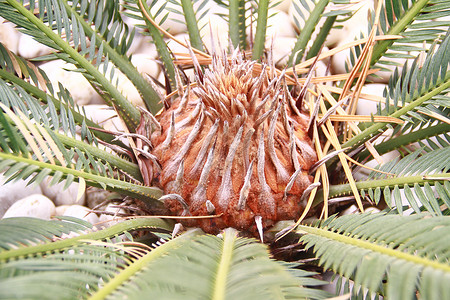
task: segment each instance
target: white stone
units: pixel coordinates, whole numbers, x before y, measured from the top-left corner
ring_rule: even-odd
[[[94,209],[102,209],[102,207],[99,208],[95,208],[99,205],[105,202],[112,193],[113,192],[109,191],[99,188],[94,187],[90,187],[90,188],[86,190],[86,204],[89,208]]]
[[[268,13],[266,33],[266,41],[270,41],[274,38],[276,42],[280,37],[288,37],[295,38],[297,34],[294,27],[292,24],[288,14],[276,8],[274,9],[269,9]],[[253,34],[253,40],[256,33],[257,23],[256,21],[252,23],[252,26],[247,26],[246,33],[249,38],[251,33]],[[254,19],[257,20],[257,14]]]
[[[147,75],[153,78],[157,78],[159,74],[160,70],[159,64],[157,62],[155,57],[157,57],[157,54],[155,51],[148,53],[143,53],[135,54],[133,55],[131,60],[132,64],[136,67],[139,73],[142,74]]]
[[[44,63],[40,67],[44,70],[52,84],[55,92],[59,91],[58,82],[61,82],[64,87],[68,89],[74,100],[78,105],[95,104],[105,103],[101,97],[84,77],[81,73],[67,70],[74,70],[76,67],[72,65],[59,60]]]
[[[40,185],[43,194],[54,202],[56,206],[65,205],[70,205],[74,204],[85,205],[85,194],[84,190],[83,193],[79,199],[77,199],[78,194],[79,184],[75,182],[70,185],[67,189],[64,189],[65,182],[61,182],[57,184],[50,186],[49,184],[52,178],[47,178],[49,179],[43,181]]]
[[[167,43],[168,48],[170,49],[175,56],[178,54],[185,54],[189,55],[189,50],[185,47],[177,42],[173,40],[168,40]],[[182,42],[188,44],[189,44],[189,35],[186,33],[181,33],[183,34],[179,34],[175,35],[175,39],[176,38]]]
[[[63,216],[65,212],[71,205],[62,205],[60,206],[56,206],[55,211],[55,216]]]
[[[5,179],[0,173],[0,219],[8,209],[12,205],[17,201],[29,195],[34,194],[41,194],[41,190],[40,186],[35,184],[27,185],[27,181],[21,180],[13,181],[5,184]]]
[[[288,13],[291,6],[293,0],[282,0],[277,4],[276,9],[286,12],[287,13]]]
[[[272,40],[268,40],[266,43],[266,48],[269,48],[268,49],[272,46],[273,54],[273,58],[277,66],[285,66],[287,63],[292,50],[293,49],[297,39],[292,37],[279,37],[274,40],[272,45],[271,44]]]
[[[99,218],[100,225],[104,227],[109,227],[123,221],[123,220],[120,216],[114,215],[105,214],[101,214]],[[109,212],[115,214],[121,214],[126,212],[122,209],[113,206],[117,206],[117,204],[109,203],[105,209],[106,212]]]
[[[15,28],[13,24],[8,22],[4,19],[0,17],[0,42],[4,45],[11,51],[15,53],[17,53],[18,49],[20,34]]]
[[[290,22],[288,14],[282,11],[275,9],[269,9],[268,14],[267,26],[266,33],[266,37],[270,38],[275,37],[273,38],[284,37],[296,37],[296,33],[294,28]]]
[[[373,172],[371,169],[360,167],[357,172],[355,172],[354,176],[355,180],[360,181],[366,180],[369,174]],[[393,160],[398,160],[400,155],[398,151],[395,150],[388,153],[381,155],[382,164],[388,163],[389,162]],[[378,169],[379,164],[376,159],[372,159],[364,164],[364,166],[374,169]]]
[[[208,22],[202,26],[200,24],[200,34],[203,42],[207,49],[211,52],[212,48],[212,44],[214,41],[214,46],[217,51],[219,48],[226,49],[228,48],[229,38],[228,31],[229,27],[227,22],[220,15],[210,14],[202,20]],[[213,37],[213,42],[211,39],[211,32]]]
[[[95,213],[91,213],[89,208],[84,206],[78,205],[69,205],[64,211],[63,216],[69,216],[74,217],[85,220],[86,221],[92,224],[95,224],[99,222],[99,218]]]
[[[87,118],[100,125],[105,129],[111,131],[118,132],[118,131],[122,132],[124,127],[117,114],[114,109],[104,104],[99,105],[86,105],[83,107],[85,111]]]
[[[30,59],[45,55],[51,54],[53,50],[53,49],[38,42],[33,39],[32,37],[25,34],[20,34],[20,36],[18,46],[18,54],[23,57],[27,59]]]
[[[111,80],[112,83],[116,85],[119,92],[133,104],[136,106],[145,107],[145,105],[138,91],[131,81],[118,69],[114,69],[114,75]],[[132,62],[136,67],[138,71],[146,77],[145,73],[154,78],[157,78],[159,73],[159,67],[154,58],[153,54],[136,54],[132,56]],[[110,63],[107,68],[106,77],[110,79],[112,70],[114,66]],[[103,68],[102,64],[99,68]]]
[[[49,220],[55,213],[55,205],[51,200],[44,196],[40,194],[34,194],[17,201],[13,204],[6,212],[2,218],[19,217],[34,217],[42,219]]]
[[[362,94],[358,101],[357,107],[356,114],[361,115],[366,115],[377,114],[377,106],[381,101],[382,108],[384,108],[384,102],[383,93],[387,85],[383,84],[377,84],[366,84],[362,89]],[[364,94],[378,97],[380,101],[370,100],[365,97]]]

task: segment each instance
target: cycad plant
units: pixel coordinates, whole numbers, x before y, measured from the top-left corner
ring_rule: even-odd
[[[189,41],[178,40],[162,28],[169,8],[157,1],[79,0],[26,1],[0,0],[0,16],[54,51],[40,61],[62,60],[75,66],[74,72],[80,72],[122,120],[123,132],[110,132],[88,119],[62,84],[56,92],[45,73],[31,62],[21,58],[0,44],[0,170],[8,180],[27,179],[36,184],[51,176],[50,184],[79,182],[82,191],[87,185],[102,188],[126,197],[130,216],[117,224],[102,230],[75,218],[48,221],[23,217],[0,220],[0,299],[115,299],[321,299],[334,296],[322,290],[321,274],[328,270],[336,272],[337,292],[354,298],[421,299],[450,299],[450,221],[447,216],[450,203],[450,117],[449,27],[450,3],[445,0],[380,0],[369,16],[371,27],[353,42],[328,51],[322,49],[327,38],[351,13],[341,0],[294,1],[301,19],[297,40],[285,66],[276,67],[269,39],[266,35],[269,8],[278,3],[266,1],[217,1],[229,26],[229,44],[205,47],[200,30],[210,1],[170,1],[170,12],[188,27]],[[152,36],[165,76],[164,84],[138,73],[127,53],[136,33]],[[388,87],[378,105],[378,113],[367,116],[354,115],[363,86],[376,78],[376,68],[391,72]],[[315,76],[316,64],[345,49],[351,49],[351,63],[347,74]],[[138,89],[144,107],[135,107],[120,90],[113,74],[119,69]],[[366,163],[396,149],[400,157],[371,169],[367,179],[354,176]],[[182,44],[188,54],[171,53],[166,42]],[[342,216],[342,207],[353,202],[360,212]],[[407,59],[405,64],[393,70],[391,58]],[[134,27],[125,24],[124,18],[136,19]],[[190,80],[184,73],[192,68],[195,74]],[[364,212],[367,207],[379,207],[378,212]],[[157,4],[160,8],[152,14],[151,8]],[[180,223],[190,230],[179,231]]]

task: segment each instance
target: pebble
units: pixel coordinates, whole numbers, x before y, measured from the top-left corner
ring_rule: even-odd
[[[12,205],[6,212],[2,218],[19,217],[35,217],[40,219],[49,220],[55,213],[55,206],[53,202],[49,199],[43,195],[39,194],[34,194],[19,200]]]
[[[103,227],[109,227],[118,223],[123,220],[119,217],[121,216],[117,216],[106,214],[101,214],[99,218],[99,221]],[[109,203],[111,204],[108,204],[104,210],[104,211],[114,213],[126,213],[123,209],[115,207],[118,204]]]
[[[20,34],[19,33],[15,28],[13,24],[8,22],[4,19],[0,17],[0,42],[7,48],[11,51],[17,54],[18,51]]]
[[[49,47],[39,43],[32,38],[31,36],[24,34],[20,34],[18,48],[18,54],[24,58],[28,59],[32,59],[40,56],[52,54],[53,49]]]
[[[79,105],[94,104],[103,104],[104,102],[100,95],[98,94],[81,73],[67,70],[74,70],[76,67],[61,60],[57,60],[44,63],[40,67],[47,75],[52,83],[55,92],[59,91],[58,82],[61,82],[64,87],[68,89],[73,98],[75,103]]]
[[[283,43],[277,39],[283,37],[288,37],[295,38],[297,34],[294,28],[291,23],[289,16],[286,12],[282,11],[277,8],[268,10],[268,15],[266,33],[266,42],[271,42],[273,38],[279,44]],[[254,35],[256,31],[257,22],[253,22],[251,28],[249,25],[246,31],[248,37],[250,37],[250,28]],[[257,19],[257,15],[255,15],[255,19]]]
[[[40,185],[43,195],[44,195],[53,201],[56,206],[65,205],[70,205],[74,204],[85,205],[85,193],[81,194],[81,198],[77,199],[78,194],[79,184],[74,182],[66,189],[64,189],[65,181],[51,186],[49,185],[51,178],[43,181]]]
[[[113,193],[111,192],[100,188],[92,187],[91,187],[86,190],[86,204],[89,208],[93,209],[102,203],[106,201],[108,197]],[[103,209],[102,206],[101,208],[97,208],[99,209]]]
[[[90,213],[90,209],[88,207],[80,205],[71,205],[66,207],[65,207],[63,211],[63,216],[69,216],[74,217],[85,220],[86,221],[92,224],[95,224],[99,222],[99,217],[94,213]]]
[[[105,104],[101,104],[99,105],[85,105],[84,108],[87,118],[100,125],[105,129],[111,131],[117,132],[118,131],[123,131],[124,126],[118,117],[116,112],[112,108]]]
[[[366,115],[377,114],[377,107],[379,102],[367,99],[362,95],[361,95],[358,101],[356,113],[359,115]],[[365,94],[375,96],[382,100],[384,91],[388,85],[382,84],[372,83],[374,84],[366,84],[362,89],[362,94]],[[381,101],[382,107],[384,107],[383,101]]]
[[[0,173],[0,219],[4,215],[7,210],[17,201],[29,195],[34,194],[41,194],[42,192],[40,186],[35,184],[27,185],[27,181],[23,180],[19,180],[10,182],[5,185],[5,179]]]

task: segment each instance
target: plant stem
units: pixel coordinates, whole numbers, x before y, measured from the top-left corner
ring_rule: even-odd
[[[186,20],[187,29],[189,35],[189,39],[191,46],[201,51],[203,51],[204,50],[202,41],[200,35],[196,18],[196,16],[193,9],[193,2],[189,0],[181,0],[181,3],[185,20]]]
[[[127,77],[138,90],[142,96],[144,102],[149,110],[155,115],[162,107],[158,94],[147,81],[137,70],[132,64],[130,60],[124,56],[119,54],[116,50],[112,48],[110,44],[106,42],[102,36],[87,23],[84,20],[79,14],[64,1],[64,5],[67,11],[72,14],[83,28],[84,31],[91,39],[94,34],[97,47],[103,46],[103,51],[106,52],[108,57]]]
[[[315,28],[320,19],[325,8],[328,4],[330,0],[320,0],[315,6],[304,26],[301,30],[301,32],[298,37],[297,41],[292,51],[288,61],[288,66],[291,67],[299,63],[304,55],[306,47],[308,43],[311,39],[312,34],[315,30]]]
[[[140,199],[147,201],[152,200],[159,204],[158,198],[162,196],[162,191],[157,188],[139,185],[117,179],[105,177],[100,175],[89,173],[82,170],[78,170],[58,165],[38,161],[20,156],[2,152],[0,152],[0,159],[8,160],[13,160],[17,162],[22,162],[28,165],[34,165],[41,169],[48,169],[54,172],[61,172],[66,175],[72,175],[76,178],[80,177],[86,180],[92,186],[105,188],[109,185],[109,190],[114,191]]]
[[[118,235],[128,231],[140,228],[162,228],[170,231],[172,227],[168,221],[158,218],[138,218],[124,221],[102,230],[85,234],[79,236],[58,241],[50,243],[18,248],[0,252],[0,261],[3,261],[15,258],[33,255],[40,253],[45,253],[65,249],[88,240],[104,240]]]
[[[422,175],[406,176],[394,178],[362,181],[356,182],[357,190],[376,188],[379,187],[393,187],[397,185],[402,185],[406,184],[411,185],[417,184],[422,185],[426,183],[433,183],[436,181],[443,181],[442,177],[443,178],[450,178],[450,173],[442,173],[438,174],[428,175],[426,180]],[[352,191],[349,184],[342,184],[338,185],[331,185],[329,189],[329,198],[338,197],[344,195],[350,194]],[[316,198],[315,202],[319,202],[320,200]],[[437,179],[433,179],[434,176]]]
[[[406,13],[396,22],[394,26],[390,27],[386,35],[397,35],[403,32],[408,25],[418,16],[420,12],[429,2],[429,0],[419,0],[414,3]],[[377,43],[374,48],[372,54],[371,65],[373,66],[385,53],[394,42],[396,40],[384,40]]]
[[[258,4],[258,15],[256,31],[255,38],[252,51],[252,60],[259,60],[263,55],[265,43],[266,31],[267,26],[268,8],[269,0],[260,0]]]
[[[445,78],[441,84],[437,86],[433,89],[417,99],[406,106],[398,110],[390,115],[390,117],[398,118],[430,99],[434,96],[439,94],[449,88],[450,88],[450,70],[446,74]],[[351,147],[357,144],[364,142],[381,129],[386,126],[387,123],[376,123],[371,126],[342,145],[342,149],[343,148]]]
[[[87,126],[98,128],[102,127],[88,119],[84,116],[52,96],[46,93],[40,89],[33,85],[2,69],[0,69],[0,78],[2,78],[9,82],[13,83],[23,88],[27,92],[31,95],[37,98],[44,103],[48,103],[48,99],[51,99],[57,111],[61,111],[60,110],[61,105],[67,111],[71,111],[72,114],[76,123],[81,126],[84,120]],[[111,142],[114,136],[103,132],[93,130],[92,133],[96,136],[107,142]]]
[[[303,225],[299,225],[297,232],[302,234],[306,233],[315,235],[324,238],[340,242],[346,245],[352,245],[359,248],[367,249],[373,252],[380,253],[392,257],[416,264],[420,265],[424,268],[429,267],[447,272],[450,272],[450,266],[446,264],[435,261],[430,260],[426,258],[411,254],[395,249],[390,248],[386,246],[375,244],[371,242],[359,239],[355,237],[346,236],[342,234],[336,233],[326,229],[312,227]]]
[[[140,258],[135,261],[108,282],[100,289],[93,295],[88,300],[99,300],[104,299],[110,295],[114,292],[117,291],[118,287],[130,279],[143,269],[147,267],[153,261],[165,255],[170,251],[179,247],[191,237],[194,233],[186,233],[159,246],[155,248]]]
[[[229,35],[233,46],[236,50],[236,48],[245,49],[246,45],[246,34],[245,29],[246,31],[245,12],[245,0],[230,0],[229,5]]]
[[[219,268],[218,268],[213,290],[213,295],[212,300],[224,300],[225,298],[226,291],[227,275],[231,264],[234,246],[236,238],[236,230],[230,228],[225,231],[223,241],[223,249],[219,264]]]
[[[65,53],[71,57],[75,62],[98,82],[101,87],[111,96],[111,100],[107,97],[103,97],[111,106],[113,105],[121,109],[118,111],[120,112],[130,131],[134,132],[140,121],[140,113],[137,108],[122,95],[117,89],[97,68],[76,50],[73,48],[56,33],[52,29],[47,26],[31,12],[25,8],[22,4],[15,0],[6,0],[8,4],[15,8],[20,14],[26,18],[38,29],[43,33],[61,49]]]

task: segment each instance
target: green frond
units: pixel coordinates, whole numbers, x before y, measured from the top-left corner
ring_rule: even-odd
[[[0,229],[8,234],[0,238],[3,250],[0,250],[0,286],[2,290],[0,299],[75,299],[86,298],[123,269],[130,265],[132,261],[140,257],[148,250],[147,246],[136,243],[128,244],[123,242],[119,235],[138,228],[170,228],[167,223],[159,219],[136,219],[127,221],[99,231],[94,231],[81,220],[73,218],[67,218],[62,221],[47,221],[30,218],[11,218],[0,220]],[[116,237],[116,242],[101,242]],[[68,238],[71,234],[76,237]]]
[[[291,66],[298,64],[306,54],[307,47],[311,47],[307,57],[310,58],[317,54],[328,35],[335,22],[337,17],[340,16],[348,15],[350,11],[336,8],[331,9],[331,11],[324,13],[325,9],[331,1],[339,5],[339,1],[321,0],[312,0],[310,1],[298,0],[293,1],[293,6],[296,12],[294,16],[294,22],[300,31],[293,49],[289,58],[288,65]],[[316,27],[322,17],[326,17],[325,22],[318,34],[318,36],[314,38],[314,42],[312,45],[308,45],[311,40]],[[306,11],[310,14],[306,17],[302,10]]]
[[[165,87],[168,88],[172,91],[176,90],[176,75],[175,66],[173,62],[173,57],[160,31],[153,23],[157,16],[165,11],[165,3],[153,16],[146,1],[140,0],[134,0],[131,6],[130,4],[125,6],[129,11],[126,15],[131,18],[132,18],[145,23],[135,26],[139,28],[144,29],[143,34],[148,34],[152,37],[152,41],[155,45],[161,60],[165,69],[165,73],[169,81],[169,85]],[[153,5],[158,1],[154,0],[149,5]],[[167,15],[161,20],[162,24],[167,16]]]
[[[62,221],[58,220],[46,221],[39,219],[24,217],[18,217],[16,218],[8,218],[0,220],[0,229],[2,233],[0,236],[0,245],[1,251],[14,249],[26,245],[33,245],[39,243],[47,243],[56,237],[60,237],[64,234],[70,234],[71,232],[79,234],[91,229],[92,225],[82,220],[71,218],[70,217]]]
[[[428,53],[423,64],[419,64],[417,59],[409,69],[406,65],[403,69],[402,76],[394,75],[390,82],[386,96],[385,107],[381,110],[381,103],[378,114],[404,119],[409,127],[414,123],[414,119],[425,120],[426,115],[419,116],[417,112],[420,108],[431,104],[434,108],[438,108],[444,114],[448,110],[446,106],[441,106],[440,102],[435,102],[434,99],[441,99],[440,101],[448,99],[447,93],[450,88],[450,71],[448,71],[449,62],[449,58],[447,54],[450,50],[450,36],[448,33],[442,43],[431,49]],[[362,133],[343,144],[342,147],[351,147],[361,143],[380,131],[387,128],[387,123],[376,123],[365,129]]]
[[[258,15],[257,24],[254,42],[252,52],[252,60],[259,60],[263,55],[264,50],[265,46],[267,23],[269,4],[269,0],[260,0],[258,3]]]
[[[90,226],[83,221],[75,218],[67,217],[61,217],[62,221],[49,221],[31,218],[9,218],[0,220],[0,224],[5,228],[9,228],[13,245],[7,246],[6,250],[0,252],[0,263],[12,260],[21,259],[25,257],[37,257],[43,254],[58,251],[69,250],[73,247],[90,241],[102,241],[118,237],[120,235],[133,230],[140,229],[158,228],[166,230],[172,230],[173,224],[169,221],[153,217],[132,219],[121,222],[105,229],[99,230]],[[67,237],[63,234],[69,234],[75,232],[75,237]],[[7,243],[7,236],[1,240]],[[31,225],[39,226],[39,230]],[[13,243],[19,243],[18,248]],[[17,233],[14,232],[17,226]],[[17,225],[15,227],[10,225]]]
[[[377,168],[380,172],[373,171],[366,180],[357,182],[356,185],[362,197],[370,199],[373,203],[378,204],[382,198],[389,207],[394,207],[402,214],[406,200],[409,206],[418,214],[423,208],[433,215],[441,215],[443,210],[440,206],[439,201],[441,201],[449,207],[450,202],[447,193],[450,193],[450,185],[448,185],[450,162],[450,145],[446,146],[448,147],[432,149],[424,153],[423,148],[420,148],[399,160],[393,160]],[[347,184],[330,186],[330,197],[332,198],[351,193],[351,187]],[[437,195],[431,187],[438,187],[440,191]]]
[[[7,105],[25,107],[29,107],[32,118],[39,122],[40,120],[47,125],[53,128],[61,127],[61,118],[68,119],[70,114],[75,123],[80,126],[84,125],[94,128],[101,128],[99,125],[86,118],[80,111],[79,107],[75,104],[69,92],[60,84],[57,96],[44,71],[28,62],[7,49],[0,42],[0,90],[2,94],[1,101]],[[96,136],[107,142],[111,142],[113,138],[110,134],[99,131],[88,132],[82,132],[82,137],[91,139],[90,135]],[[5,91],[6,88],[13,89],[16,94],[20,94],[23,97],[18,97],[14,96],[12,100],[8,100],[6,96],[9,92]],[[50,118],[46,117],[44,112],[49,109]],[[24,105],[19,104],[24,101]],[[40,104],[43,108],[38,108]],[[62,114],[59,118],[57,114]],[[96,142],[95,137],[92,141]],[[12,101],[14,104],[8,104]],[[25,114],[26,110],[22,109]]]
[[[302,279],[293,277],[286,267],[270,259],[266,247],[251,239],[238,238],[236,231],[230,229],[225,231],[222,238],[208,235],[204,235],[179,242],[177,247],[172,244],[183,236],[163,244],[133,264],[139,264],[134,274],[128,273],[130,280],[115,288],[111,295],[103,294],[101,290],[97,298],[95,294],[93,299],[103,299],[108,296],[108,299],[140,299],[144,297],[158,299],[302,299],[308,297],[312,299],[319,299],[327,297],[327,293],[301,287]],[[164,249],[163,253],[152,253]]]
[[[246,4],[244,0],[230,0],[228,8],[229,8],[228,20],[229,24],[229,34],[231,42],[234,48],[246,49],[247,42],[246,29]]]
[[[400,35],[405,37],[396,41],[390,40],[383,41],[377,44],[374,48],[371,64],[373,65],[378,62],[381,66],[387,62],[381,61],[382,57],[410,58],[415,57],[410,54],[411,51],[422,51],[423,43],[430,44],[441,36],[445,36],[450,23],[443,18],[450,16],[450,5],[447,1],[435,0],[410,0],[406,1],[400,0],[385,0],[380,17],[380,24],[379,28],[381,33],[389,35]]]
[[[109,62],[113,63],[137,85],[140,92],[147,95],[146,102],[152,110],[157,111],[159,98],[156,93],[151,91],[151,86],[138,73],[129,60],[122,54],[128,47],[133,35],[116,15],[107,13],[117,12],[118,1],[105,2],[100,0],[96,3],[89,4],[87,0],[74,2],[72,7],[62,0],[53,2],[39,1],[35,10],[39,12],[36,17],[33,12],[35,4],[27,8],[15,0],[1,0],[0,5],[0,15],[11,22],[15,23],[25,33],[31,36],[39,42],[56,50],[55,56],[77,66],[77,71],[82,73],[91,83],[107,103],[116,107],[132,132],[138,126],[140,114],[138,110],[120,93],[115,85],[106,74]],[[109,32],[110,26],[120,34],[115,35],[115,31]],[[92,25],[97,26],[96,31],[91,28]],[[97,9],[97,5],[104,8]],[[119,37],[124,37],[118,42]]]
[[[140,172],[137,165],[99,148],[63,134],[44,125],[34,124],[20,110],[16,110],[17,116],[7,107],[0,103],[0,135],[2,139],[0,157],[0,172],[5,172],[6,180],[26,179],[31,178],[31,182],[41,183],[49,174],[54,176],[53,185],[65,179],[67,187],[74,179],[98,187],[106,188],[147,201],[154,202],[154,206],[161,204],[155,200],[163,194],[158,188],[144,186],[137,181],[140,177]],[[135,176],[133,180],[129,179],[130,176]]]
[[[449,250],[450,217],[445,216],[430,218],[425,214],[406,216],[382,213],[372,214],[350,215],[331,218],[312,226],[299,225],[297,233],[304,234],[300,240],[305,243],[307,248],[312,248],[319,259],[319,264],[326,269],[331,269],[339,274],[354,280],[356,286],[361,286],[367,288],[374,293],[381,293],[389,299],[413,299],[418,291],[420,299],[445,299],[450,297],[450,288],[447,281],[450,279]]]
[[[189,38],[191,46],[197,49],[202,51],[204,50],[203,43],[201,39],[198,23],[196,15],[197,15],[193,7],[193,1],[185,0],[181,0],[181,4],[185,21],[188,29]],[[205,2],[202,4],[204,5],[207,3]]]
[[[74,157],[69,155],[66,149],[75,148],[95,157],[95,160],[101,160],[139,180],[141,176],[137,165],[99,148],[93,133],[86,127],[88,122],[84,116],[83,122],[77,124],[75,120],[75,116],[83,116],[72,109],[66,110],[66,105],[60,105],[59,113],[50,97],[47,105],[40,103],[19,86],[13,86],[9,85],[0,79],[0,94],[7,96],[0,99],[0,105],[6,105],[0,112],[5,136],[5,144],[11,134],[7,133],[14,129],[8,129],[13,125],[20,129],[24,140],[30,132],[35,141],[40,141],[33,150],[39,156],[41,151],[50,148],[47,154],[47,158],[51,161],[54,154],[62,165],[70,165]],[[10,143],[9,146],[2,147],[3,151],[8,151],[16,149],[20,142],[20,138],[15,137],[15,143]],[[14,114],[10,113],[3,114],[6,109],[14,111]],[[76,139],[77,133],[81,133],[81,139]],[[27,141],[30,147],[36,143]],[[22,146],[22,150],[26,155],[29,150],[24,150]],[[20,116],[17,119],[15,115]],[[90,166],[84,166],[85,169]]]

